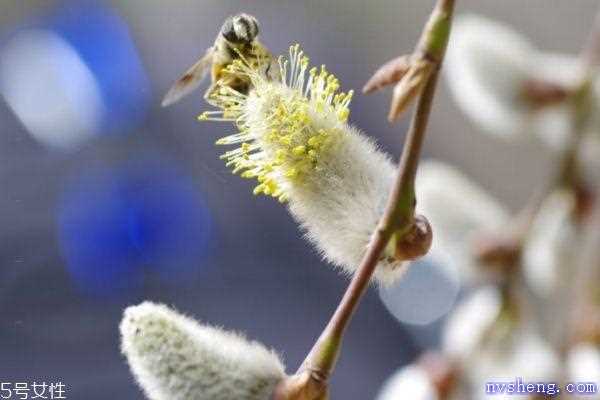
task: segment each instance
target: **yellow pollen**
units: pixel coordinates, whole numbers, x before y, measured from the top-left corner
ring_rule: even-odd
[[[296,146],[293,150],[292,148],[292,153],[297,156],[299,156],[303,155],[306,151],[306,146],[302,145],[298,146]]]
[[[248,93],[241,93],[229,86],[227,78],[216,82],[217,88],[211,97],[211,103],[216,105],[218,110],[203,113],[197,118],[202,121],[232,121],[240,131],[218,140],[216,144],[237,146],[234,150],[226,152],[222,157],[234,173],[238,173],[244,178],[255,179],[259,182],[252,192],[256,195],[264,194],[285,202],[288,198],[287,187],[300,184],[311,174],[319,173],[318,164],[324,161],[335,148],[334,144],[345,131],[338,125],[346,122],[349,116],[349,105],[353,92],[339,92],[340,81],[323,66],[319,68],[309,66],[309,59],[297,44],[290,47],[289,57],[278,57],[277,62],[282,82],[271,80],[265,76],[259,62],[249,63],[245,58],[237,59],[225,68],[228,76],[242,76],[250,81],[252,90]]]

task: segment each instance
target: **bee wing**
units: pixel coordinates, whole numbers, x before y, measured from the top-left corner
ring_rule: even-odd
[[[190,93],[197,88],[210,70],[211,68],[213,56],[213,50],[211,46],[202,58],[186,71],[172,86],[164,97],[161,104],[164,107],[171,105]]]

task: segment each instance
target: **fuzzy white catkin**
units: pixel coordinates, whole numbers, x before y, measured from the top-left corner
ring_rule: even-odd
[[[353,274],[361,262],[376,226],[383,213],[393,182],[395,168],[387,154],[380,151],[372,140],[353,127],[341,122],[331,113],[313,111],[308,113],[311,132],[338,132],[331,137],[330,149],[319,158],[316,169],[303,175],[302,179],[290,180],[280,177],[280,185],[285,188],[289,210],[305,232],[307,238],[317,249],[323,257],[349,275]],[[258,89],[250,95],[246,104],[249,129],[255,133],[266,129],[264,121],[268,119],[278,98],[288,96],[288,88],[280,84],[271,84],[270,89],[263,92]],[[399,278],[406,269],[407,263],[396,261],[383,260],[379,264],[373,276],[380,283],[387,285]],[[270,148],[268,144],[263,144],[266,153],[275,153],[279,148]]]
[[[150,400],[269,400],[275,386],[284,376],[284,367],[276,354],[257,342],[252,342],[237,334],[201,324],[190,318],[182,315],[163,305],[146,302],[127,308],[120,326],[123,352],[140,386]]]
[[[455,18],[451,40],[446,58],[445,69],[448,84],[456,101],[465,113],[484,128],[493,133],[508,135],[520,130],[522,121],[526,116],[526,109],[516,101],[519,86],[529,75],[530,68],[529,59],[534,50],[532,45],[523,37],[506,26],[477,15],[462,15]]]
[[[378,149],[373,141],[347,123],[352,92],[339,92],[339,81],[323,67],[309,69],[309,60],[295,44],[290,49],[289,60],[279,62],[282,82],[266,79],[249,66],[239,65],[233,66],[251,77],[254,88],[245,96],[224,87],[215,98],[215,105],[222,109],[223,118],[217,119],[234,121],[239,132],[219,140],[218,144],[240,146],[224,155],[230,166],[243,177],[258,180],[254,193],[269,195],[287,203],[290,211],[322,256],[348,274],[354,273],[359,266],[385,207],[393,182],[395,168],[387,155]],[[373,276],[379,283],[390,284],[405,271],[407,263],[395,258],[394,251],[387,249]],[[201,119],[210,120],[213,114],[205,113]]]
[[[570,110],[568,106],[563,104],[545,107],[541,110],[534,110],[523,100],[522,91],[527,80],[537,79],[569,87],[576,85],[582,73],[582,66],[577,56],[539,52],[527,39],[507,26],[495,21],[476,15],[463,15],[456,18],[445,65],[445,69],[448,84],[456,101],[466,115],[487,131],[506,138],[533,133],[540,139],[554,149],[564,148],[569,136]]]
[[[305,231],[307,237],[327,260],[338,266],[348,274],[354,273],[362,258],[385,207],[388,195],[393,183],[394,167],[388,157],[377,149],[373,142],[353,128],[346,126],[343,139],[335,143],[336,149],[327,159],[322,173],[308,175],[304,184],[289,186],[289,210]],[[373,276],[380,283],[389,284],[401,276],[406,267],[406,263],[392,262],[381,260]]]

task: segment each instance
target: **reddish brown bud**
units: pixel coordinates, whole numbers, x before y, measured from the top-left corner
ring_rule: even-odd
[[[405,75],[396,85],[394,89],[388,117],[388,121],[391,123],[397,120],[414,100],[418,97],[425,85],[429,79],[434,67],[433,63],[427,60],[420,60],[414,63]]]
[[[407,55],[403,55],[387,62],[380,67],[371,77],[363,88],[363,93],[367,94],[381,89],[386,86],[397,82],[401,80],[403,76],[407,73],[411,66],[411,56]]]
[[[476,237],[474,244],[474,256],[484,266],[499,270],[501,272],[506,272],[510,271],[517,266],[521,258],[522,252],[522,247],[520,239],[511,235],[483,234]]]
[[[432,241],[432,229],[427,219],[421,215],[416,215],[413,224],[408,232],[404,233],[400,238],[396,240],[395,247],[395,253],[394,255],[396,260],[415,260],[427,254],[431,247]]]
[[[582,222],[586,220],[591,214],[594,207],[595,201],[595,194],[593,191],[586,187],[580,185],[575,188],[575,201],[574,216],[578,222]]]
[[[570,94],[569,90],[563,86],[552,82],[533,78],[525,81],[521,89],[523,99],[533,108],[541,108],[557,104],[565,100]]]

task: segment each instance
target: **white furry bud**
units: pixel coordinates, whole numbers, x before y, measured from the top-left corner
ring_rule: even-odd
[[[326,259],[350,274],[358,267],[384,209],[390,189],[393,184],[394,168],[387,156],[377,150],[374,143],[354,129],[347,127],[343,139],[337,143],[335,153],[331,155],[328,164],[329,171],[312,176],[304,185],[297,185],[290,188],[289,207],[291,213],[299,221],[306,232],[307,237],[318,249]],[[381,261],[374,275],[375,279],[385,284],[390,284],[404,272],[407,263],[395,261],[392,257]]]
[[[570,108],[561,99],[577,84],[581,74],[581,65],[577,57],[573,56],[540,53],[528,40],[507,26],[477,15],[463,15],[455,19],[452,37],[447,56],[446,67],[447,80],[456,101],[466,114],[487,131],[505,137],[533,133],[553,148],[562,148],[568,139],[570,116]],[[530,101],[537,97],[528,97],[528,85],[532,82],[539,82],[556,89],[545,93],[547,106],[539,108],[532,105]]]
[[[257,342],[250,342],[240,335],[209,326],[201,324],[162,305],[147,302],[127,308],[120,326],[122,338],[122,352],[126,356],[133,374],[149,399],[156,400],[269,400],[276,384],[284,377],[284,368],[278,356]]]

